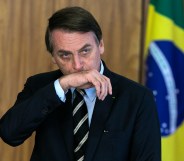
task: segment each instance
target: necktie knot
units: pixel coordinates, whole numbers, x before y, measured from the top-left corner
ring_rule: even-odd
[[[77,94],[79,94],[84,97],[85,94],[86,96],[86,93],[84,89],[76,89],[73,91]]]

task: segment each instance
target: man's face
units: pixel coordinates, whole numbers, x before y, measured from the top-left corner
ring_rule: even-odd
[[[65,75],[81,71],[95,69],[99,71],[100,69],[100,60],[101,60],[100,56],[104,51],[104,47],[103,40],[101,40],[98,44],[95,35],[93,32],[82,33],[80,32],[69,32],[57,29],[57,30],[52,31],[51,36],[51,38],[53,46],[53,51],[52,56],[53,62],[57,64],[59,68],[62,72]]]

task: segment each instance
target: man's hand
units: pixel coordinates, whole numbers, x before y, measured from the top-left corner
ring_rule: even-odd
[[[76,73],[74,73],[67,75],[64,76],[59,79],[60,84],[64,91],[66,91],[70,88],[72,87],[81,89],[85,89],[93,87],[95,87],[97,96],[100,100],[104,100],[107,95],[108,94],[112,95],[112,88],[111,84],[110,79],[105,76],[100,74],[97,70],[91,70],[87,71],[83,71]]]

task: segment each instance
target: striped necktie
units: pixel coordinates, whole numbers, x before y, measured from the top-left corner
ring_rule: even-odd
[[[84,91],[78,89],[74,91],[73,109],[73,114],[74,132],[74,151],[75,161],[83,161],[84,159],[84,155],[89,132],[88,117],[87,107],[83,97],[85,95]]]

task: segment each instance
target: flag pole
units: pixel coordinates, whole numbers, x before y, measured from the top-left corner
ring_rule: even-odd
[[[141,15],[142,20],[141,23],[140,38],[140,50],[139,54],[140,52],[139,61],[139,73],[138,80],[140,84],[144,84],[144,52],[145,52],[144,50],[145,46],[144,48],[145,42],[145,38],[146,24],[146,20],[148,9],[149,0],[143,0],[141,6],[141,12],[142,10]]]

